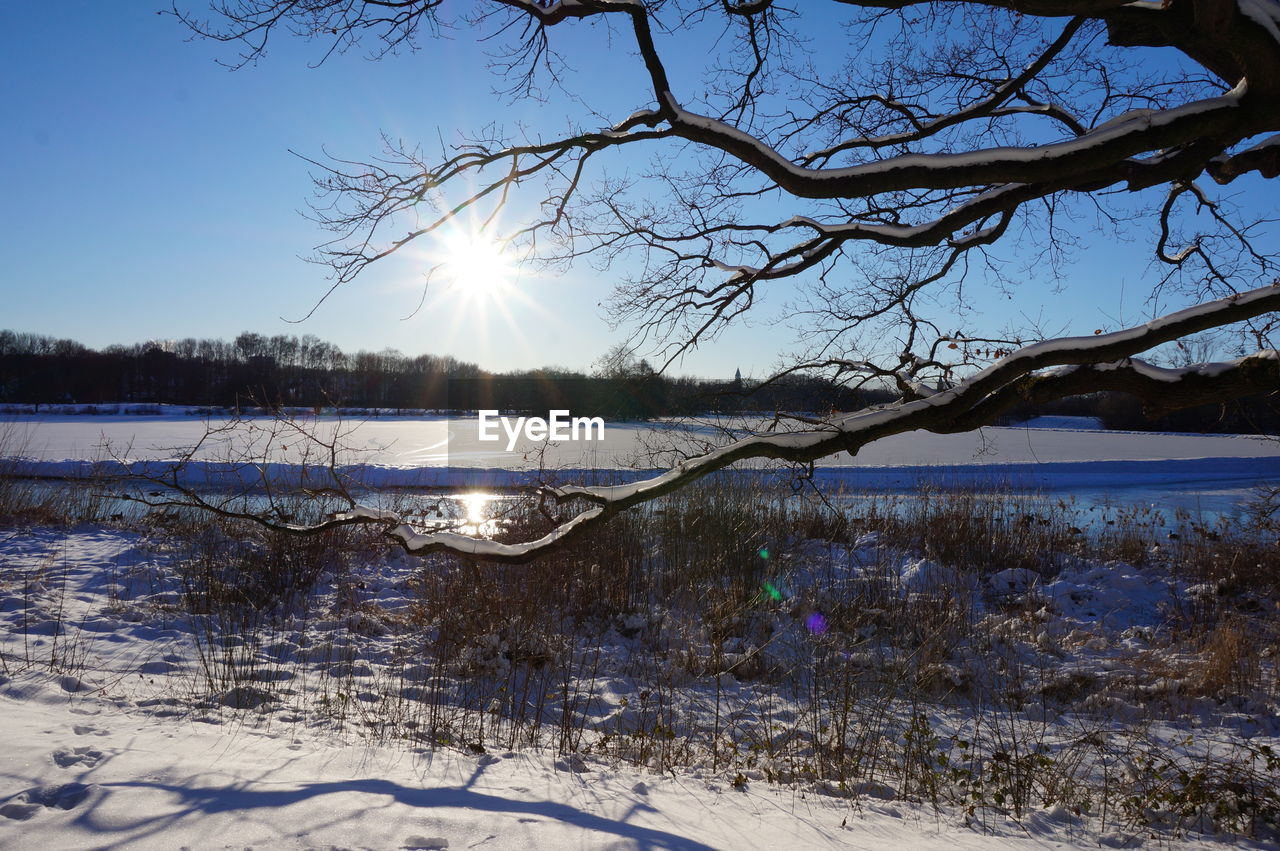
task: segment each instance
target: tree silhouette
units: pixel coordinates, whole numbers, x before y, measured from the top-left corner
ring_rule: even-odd
[[[371,42],[376,52],[403,49],[455,23],[505,49],[495,66],[505,91],[528,94],[549,83],[588,96],[560,53],[562,30],[627,48],[646,82],[639,109],[619,113],[595,106],[510,135],[495,125],[429,156],[417,146],[390,145],[376,161],[316,163],[322,196],[314,214],[335,236],[317,250],[338,285],[466,212],[489,222],[514,199],[536,193],[536,212],[500,237],[531,263],[597,262],[620,278],[609,309],[665,367],[753,309],[764,290],[782,285],[800,294],[789,312],[803,331],[802,344],[778,375],[817,371],[855,386],[896,387],[896,404],[742,439],[645,482],[618,488],[561,487],[550,492],[566,512],[544,539],[514,545],[419,533],[382,513],[352,509],[342,520],[385,524],[390,535],[412,551],[450,550],[508,561],[525,560],[620,511],[745,458],[807,462],[906,430],[958,431],[988,423],[1014,405],[1106,389],[1134,394],[1155,412],[1276,388],[1280,369],[1270,338],[1280,297],[1266,217],[1235,208],[1221,188],[1280,176],[1280,5],[1274,0],[958,0],[807,0],[787,6],[774,0],[490,0],[467,5],[469,18],[446,19],[454,3],[427,0],[221,0],[208,20],[175,10],[197,33],[239,45],[238,64],[258,59],[276,30],[292,30],[338,51]],[[974,290],[999,287],[1029,301],[1070,299],[1072,259],[1097,240],[1150,237],[1149,315],[1168,313],[1123,330],[1046,340],[1032,328],[989,328],[976,313]],[[1243,358],[1165,369],[1135,358],[1156,346],[1215,329],[1228,329]],[[641,178],[610,175],[635,149],[662,156]],[[712,57],[703,78],[688,69],[690,53]],[[1010,265],[992,252],[1013,249],[1021,262]]]

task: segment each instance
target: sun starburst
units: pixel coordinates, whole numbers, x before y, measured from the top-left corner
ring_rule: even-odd
[[[466,295],[481,298],[497,298],[503,296],[513,285],[516,273],[516,266],[505,252],[502,244],[481,233],[458,231],[443,238],[440,255],[441,260],[440,271],[450,283],[462,289]]]

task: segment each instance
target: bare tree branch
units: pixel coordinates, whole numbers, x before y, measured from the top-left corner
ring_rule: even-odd
[[[533,191],[536,209],[499,236],[533,261],[555,266],[588,260],[620,280],[609,303],[612,318],[669,365],[756,307],[771,288],[808,294],[808,301],[788,306],[804,349],[778,375],[824,369],[852,382],[896,386],[903,399],[890,408],[839,419],[787,439],[765,434],[686,461],[659,479],[621,489],[562,488],[555,495],[596,505],[529,546],[422,536],[388,516],[349,515],[384,526],[401,545],[418,552],[445,550],[506,561],[529,559],[623,509],[742,459],[770,458],[803,463],[909,429],[952,430],[988,423],[1017,399],[1044,399],[1097,388],[1131,391],[1155,410],[1263,388],[1276,369],[1270,332],[1280,262],[1265,211],[1246,215],[1211,189],[1280,176],[1280,4],[1273,0],[955,0],[832,0],[784,6],[770,0],[483,0],[467,6],[431,0],[217,0],[211,24],[177,12],[198,34],[240,45],[240,63],[260,58],[272,33],[284,28],[340,51],[372,38],[377,51],[396,50],[443,28],[470,31],[507,51],[495,67],[509,91],[530,92],[538,75],[574,91],[551,44],[568,31],[585,40],[606,32],[643,72],[630,115],[590,107],[558,124],[511,133],[497,126],[454,137],[433,154],[389,139],[380,160],[318,160],[316,219],[335,234],[316,253],[337,286],[466,213],[490,224]],[[966,287],[1014,288],[1025,276],[1068,287],[1071,257],[1088,246],[1086,217],[1112,238],[1145,232],[1155,259],[1147,304],[1203,304],[1123,332],[1024,345],[1055,333],[1036,328],[992,329],[972,314]],[[1260,353],[1240,361],[1173,374],[1128,359],[1154,345],[1234,323]],[[836,25],[845,26],[844,56],[808,50],[805,39]],[[671,56],[692,42],[709,47],[706,84]],[[996,253],[1013,248],[1027,275]],[[657,153],[646,171],[636,165],[641,152]],[[1162,48],[1166,62],[1149,63],[1149,48]]]
[[[247,519],[272,530],[299,535],[315,534],[343,525],[361,524],[379,526],[387,538],[411,553],[422,555],[441,552],[492,562],[523,563],[561,546],[619,512],[657,498],[736,463],[759,458],[806,464],[839,452],[857,453],[862,447],[889,436],[917,430],[945,433],[970,430],[990,423],[1022,400],[1041,402],[1100,389],[1132,393],[1155,411],[1164,412],[1192,405],[1275,389],[1280,383],[1280,352],[1270,349],[1228,362],[1199,364],[1177,369],[1160,368],[1131,358],[1135,354],[1185,336],[1280,309],[1280,282],[1274,285],[1179,311],[1137,326],[1108,334],[1044,341],[1024,347],[948,389],[920,399],[818,421],[808,420],[810,427],[789,432],[752,435],[687,460],[654,478],[620,486],[562,486],[545,489],[560,504],[583,500],[592,504],[533,541],[511,544],[478,538],[451,531],[418,531],[396,512],[356,505],[312,526],[279,521],[258,512],[238,511],[210,505],[179,482],[176,470],[169,484],[182,498],[149,503],[193,505],[226,516]]]

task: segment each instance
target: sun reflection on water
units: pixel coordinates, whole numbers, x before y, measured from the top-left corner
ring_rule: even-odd
[[[498,525],[497,520],[491,516],[493,508],[500,498],[493,493],[473,492],[460,495],[456,498],[462,511],[461,523],[457,528],[458,532],[475,537],[490,537],[496,532]]]

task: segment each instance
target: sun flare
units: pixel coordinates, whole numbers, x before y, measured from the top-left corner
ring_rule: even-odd
[[[457,233],[445,239],[442,254],[442,271],[450,282],[465,289],[469,293],[479,295],[496,295],[509,288],[513,284],[516,268],[504,251],[502,245],[481,234],[467,233]]]

